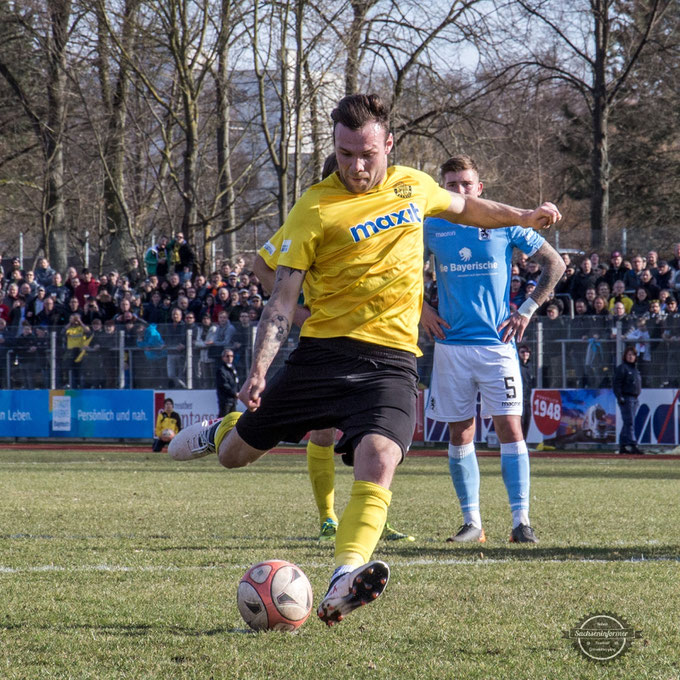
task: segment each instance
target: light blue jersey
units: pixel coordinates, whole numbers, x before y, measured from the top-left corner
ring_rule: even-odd
[[[509,301],[511,262],[512,252],[515,247],[530,256],[534,254],[546,240],[533,230],[516,226],[489,230],[455,224],[440,218],[427,218],[424,224],[425,249],[434,255],[439,304],[437,313],[448,322],[451,328],[444,331],[446,340],[436,340],[445,344],[468,345],[494,345],[503,344],[497,328],[510,314]]]

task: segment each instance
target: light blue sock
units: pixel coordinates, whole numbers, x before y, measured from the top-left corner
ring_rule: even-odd
[[[501,444],[501,467],[502,477],[507,491],[513,518],[513,529],[520,524],[529,524],[530,465],[526,441],[523,441]]]
[[[480,476],[474,443],[456,446],[450,443],[448,449],[449,467],[450,473],[463,515],[463,524],[470,523],[481,529],[481,519],[479,505]]]

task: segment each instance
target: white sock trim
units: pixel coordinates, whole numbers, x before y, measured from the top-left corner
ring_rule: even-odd
[[[480,511],[469,511],[463,513],[463,524],[471,524],[478,529],[482,529],[482,524]]]
[[[449,458],[457,459],[461,459],[467,456],[475,453],[475,445],[473,441],[471,443],[460,446],[456,446],[450,443],[449,442],[448,453]]]
[[[500,455],[517,455],[528,454],[528,449],[525,439],[520,441],[507,443],[501,443],[500,448]]]
[[[512,513],[512,517],[513,529],[522,524],[530,526],[529,518],[528,509],[521,508],[523,509],[513,510]]]

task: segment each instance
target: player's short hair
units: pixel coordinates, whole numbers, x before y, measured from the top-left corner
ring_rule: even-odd
[[[443,178],[446,173],[451,172],[460,172],[466,170],[473,170],[479,177],[479,170],[477,164],[471,157],[466,154],[460,154],[451,157],[444,162],[440,167],[440,176]]]
[[[354,94],[343,97],[330,115],[333,122],[333,131],[339,123],[352,130],[358,130],[368,123],[374,121],[381,125],[385,131],[386,137],[389,132],[389,108],[377,94]]]

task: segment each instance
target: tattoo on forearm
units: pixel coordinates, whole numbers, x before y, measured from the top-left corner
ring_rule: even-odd
[[[287,318],[281,314],[274,313],[271,317],[263,315],[258,327],[255,344],[255,353],[260,359],[268,364],[274,359],[282,344],[286,339],[290,331],[290,324]]]
[[[303,270],[280,266],[276,269],[276,278],[272,295],[265,309],[258,325],[255,342],[254,361],[262,370],[266,370],[289,335],[294,308],[290,308],[294,290],[296,299],[306,272]],[[285,287],[287,291],[285,294],[280,293]]]
[[[557,252],[550,246],[544,244],[533,257],[540,265],[542,270],[535,289],[530,296],[540,305],[548,299],[549,294],[554,288],[564,273],[565,267],[564,262]]]

